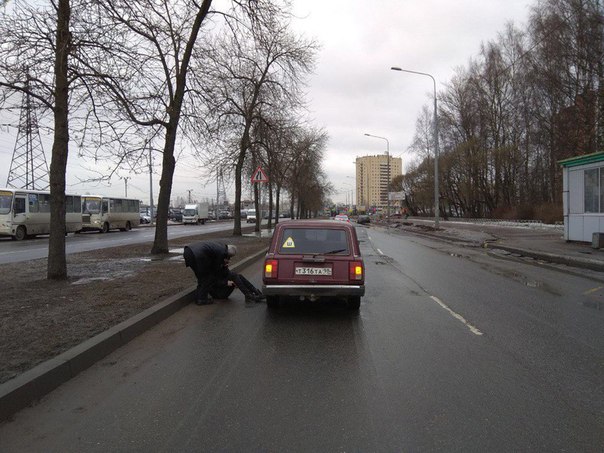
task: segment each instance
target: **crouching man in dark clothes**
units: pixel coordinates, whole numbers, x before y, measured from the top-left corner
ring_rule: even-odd
[[[191,267],[197,279],[196,305],[203,305],[213,303],[208,299],[208,294],[213,288],[220,287],[226,288],[230,282],[233,282],[238,289],[244,294],[246,303],[259,302],[265,298],[257,288],[243,276],[230,270],[228,266],[230,260],[237,252],[235,245],[228,245],[218,242],[202,241],[186,246],[183,254],[186,266]]]

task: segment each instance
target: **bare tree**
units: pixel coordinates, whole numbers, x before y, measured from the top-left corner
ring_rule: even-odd
[[[448,202],[443,204],[454,215],[489,216],[534,215],[539,205],[561,204],[561,171],[557,161],[570,155],[592,152],[601,147],[603,126],[602,103],[604,96],[602,65],[604,24],[600,0],[545,0],[534,5],[527,30],[520,30],[509,23],[496,40],[482,45],[480,54],[465,68],[458,69],[457,74],[444,92],[439,94],[440,103],[439,120],[442,147],[440,160],[441,197]],[[420,213],[428,205],[423,198],[428,188],[425,183],[430,177],[429,153],[430,137],[426,133],[429,122],[422,112],[418,121],[415,140],[411,149],[417,152],[421,160],[408,174],[403,183],[414,208]]]
[[[213,44],[213,55],[210,61],[210,76],[205,89],[200,89],[211,93],[212,105],[210,110],[214,113],[214,120],[224,140],[230,143],[237,142],[237,147],[231,149],[231,156],[235,170],[235,222],[233,235],[241,235],[241,212],[242,174],[248,154],[254,145],[253,129],[260,123],[264,122],[265,113],[282,109],[297,109],[302,102],[300,89],[305,75],[309,73],[313,67],[316,44],[296,36],[290,32],[286,15],[275,13],[262,22],[246,22],[241,18],[235,22],[230,22],[231,30],[222,34]]]
[[[193,116],[191,105],[186,105],[192,96],[187,97],[187,80],[192,64],[194,49],[204,22],[210,13],[212,0],[204,0],[200,3],[192,1],[162,2],[151,0],[128,1],[112,0],[92,0],[91,7],[97,7],[97,14],[88,18],[107,32],[99,37],[98,56],[86,69],[94,76],[94,84],[89,85],[89,90],[105,102],[92,104],[91,115],[95,117],[113,118],[115,122],[111,129],[121,139],[125,137],[127,132],[137,132],[143,128],[148,128],[150,132],[140,134],[145,138],[139,146],[139,150],[147,149],[159,140],[163,141],[160,186],[157,211],[157,225],[151,253],[164,253],[168,252],[167,223],[173,177],[176,165],[175,151],[181,119]],[[122,160],[125,153],[120,151],[119,155]]]
[[[329,136],[324,130],[316,128],[298,128],[290,145],[289,155],[287,159],[287,169],[286,186],[290,194],[290,217],[307,218],[311,212],[317,212],[333,189],[322,170],[321,164]]]
[[[69,147],[69,111],[77,107],[78,99],[70,90],[74,75],[70,67],[70,56],[74,50],[70,25],[72,10],[70,0],[59,0],[49,8],[45,8],[20,2],[13,7],[9,13],[3,14],[0,29],[4,42],[0,49],[0,86],[1,91],[0,106],[11,109],[18,94],[25,94],[33,97],[42,108],[52,113],[54,134],[49,178],[51,195],[50,208],[51,213],[47,279],[66,279],[67,269],[65,246],[65,193],[66,181],[65,177]]]

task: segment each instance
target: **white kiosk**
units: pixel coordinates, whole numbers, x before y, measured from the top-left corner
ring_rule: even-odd
[[[564,240],[571,241],[591,242],[593,246],[599,248],[603,246],[604,236],[604,151],[566,159],[559,161],[563,168],[563,201],[564,223]]]

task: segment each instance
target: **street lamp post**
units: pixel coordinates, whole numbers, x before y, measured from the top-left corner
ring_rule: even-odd
[[[432,79],[434,88],[434,120],[433,118],[434,125],[433,130],[434,138],[433,136],[435,151],[435,159],[434,170],[435,174],[434,179],[434,193],[435,215],[435,228],[439,228],[439,188],[438,165],[439,151],[437,105],[436,81],[432,75],[427,73],[403,69],[399,67],[391,67],[392,70],[427,76]]]
[[[386,156],[387,154],[387,222],[389,226],[390,219],[390,204],[389,200],[390,186],[390,159],[389,146],[389,142],[387,138],[366,133],[363,135],[370,137],[381,139],[386,141],[387,147]]]
[[[353,205],[354,207],[354,191],[356,187],[352,185],[351,186],[351,205]],[[355,179],[355,184],[357,179],[350,176],[346,176],[346,177],[351,179]],[[358,197],[358,192],[357,194],[357,199]],[[351,207],[352,210],[352,206]]]

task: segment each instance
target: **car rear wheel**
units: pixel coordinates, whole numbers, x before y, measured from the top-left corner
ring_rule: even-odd
[[[361,301],[361,297],[359,296],[352,296],[347,299],[347,304],[349,309],[354,311],[358,311],[360,308]]]
[[[280,305],[280,301],[279,296],[267,296],[266,299],[266,303],[268,308],[271,309],[275,309],[279,307]]]

